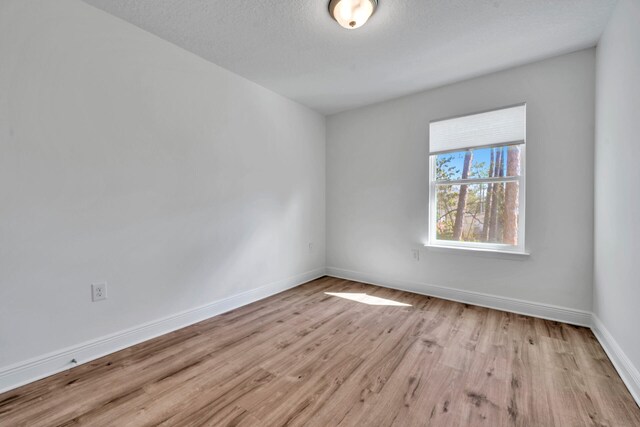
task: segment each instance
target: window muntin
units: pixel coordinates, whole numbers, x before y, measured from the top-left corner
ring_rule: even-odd
[[[430,221],[429,244],[435,246],[447,246],[516,252],[524,252],[524,181],[525,145],[524,140],[510,143],[494,144],[488,146],[474,146],[464,149],[451,151],[446,149],[447,145],[440,144],[439,149],[444,150],[430,155]],[[456,118],[458,130],[464,123],[460,118]],[[522,120],[524,124],[524,105],[522,105]],[[450,142],[456,139],[454,135],[448,137]],[[486,124],[484,128],[490,128],[492,124]],[[479,120],[474,117],[476,127]]]

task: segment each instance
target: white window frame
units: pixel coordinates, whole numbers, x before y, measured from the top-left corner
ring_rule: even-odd
[[[514,245],[495,243],[469,242],[445,240],[437,239],[436,225],[437,219],[436,189],[437,185],[436,178],[436,155],[446,153],[429,154],[429,219],[428,242],[425,246],[429,247],[491,252],[528,255],[525,249],[525,216],[526,208],[525,204],[526,198],[526,141],[515,141],[496,145],[489,145],[474,147],[474,149],[479,149],[519,144],[520,150],[520,175],[516,177],[501,177],[446,181],[446,184],[440,181],[440,185],[455,185],[514,181],[519,183],[518,228],[518,244]],[[503,109],[508,107],[501,107],[494,109],[448,118],[450,119]],[[466,149],[456,149],[449,152],[464,152]]]

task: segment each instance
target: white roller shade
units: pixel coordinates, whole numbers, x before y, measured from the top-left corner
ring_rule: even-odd
[[[511,143],[524,143],[526,138],[526,104],[449,119],[434,121],[430,123],[430,150],[431,154],[442,152],[463,150],[477,147],[505,145]]]

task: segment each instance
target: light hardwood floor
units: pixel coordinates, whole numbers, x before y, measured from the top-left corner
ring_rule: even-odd
[[[285,292],[9,392],[0,396],[0,426],[112,425],[117,426],[163,425],[168,426],[223,425],[267,426],[276,425],[343,426],[504,426],[582,426],[593,425],[640,426],[640,411],[589,329],[327,277]],[[366,294],[409,306],[373,305],[326,293]]]

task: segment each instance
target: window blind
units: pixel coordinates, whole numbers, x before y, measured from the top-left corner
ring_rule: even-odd
[[[497,146],[510,144],[525,143],[526,137],[526,104],[509,107],[486,112],[430,122],[429,135],[430,153],[435,154],[450,151],[457,151],[486,146]]]

